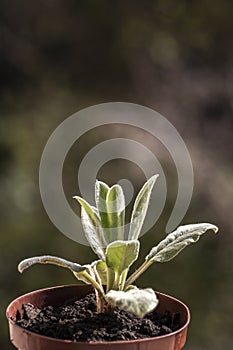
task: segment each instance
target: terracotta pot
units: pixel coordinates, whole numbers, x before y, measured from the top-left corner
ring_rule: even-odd
[[[82,298],[93,289],[87,285],[71,285],[69,286],[62,286],[38,290],[24,295],[14,300],[8,307],[6,313],[9,322],[10,336],[11,341],[16,348],[20,350],[108,350],[177,350],[182,349],[185,343],[187,330],[190,319],[190,315],[188,307],[178,300],[170,296],[156,292],[159,299],[159,305],[157,309],[158,314],[168,310],[172,313],[180,312],[181,317],[182,327],[175,332],[162,336],[150,338],[128,341],[98,342],[76,342],[56,339],[39,335],[24,329],[16,324],[12,319],[16,317],[17,310],[22,313],[22,304],[26,303],[30,303],[40,308],[49,305],[55,306],[75,297]]]

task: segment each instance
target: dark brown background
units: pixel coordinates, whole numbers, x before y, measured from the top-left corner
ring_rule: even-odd
[[[59,123],[78,110],[101,102],[118,101],[138,103],[152,108],[163,114],[179,131],[191,153],[195,175],[195,187],[191,205],[183,223],[204,221],[218,224],[220,228],[219,236],[206,235],[196,246],[190,247],[172,263],[153,266],[137,283],[142,286],[151,286],[161,291],[175,295],[190,305],[192,316],[187,350],[204,350],[230,349],[232,342],[232,253],[232,206],[233,151],[232,142],[232,2],[227,0],[179,1],[166,0],[154,1],[79,1],[75,0],[21,1],[2,0],[0,4],[0,141],[0,205],[1,213],[0,268],[1,350],[12,349],[8,337],[4,311],[9,301],[24,292],[42,287],[75,282],[68,272],[52,267],[36,266],[21,277],[15,268],[22,257],[47,253],[62,256],[85,263],[94,258],[89,248],[73,243],[55,229],[44,210],[40,199],[38,183],[38,170],[42,150],[49,136]],[[142,238],[142,259],[150,247],[152,241],[156,242],[163,237],[165,224],[173,205],[177,186],[174,165],[167,154],[161,160],[166,169],[169,187],[169,196],[163,214],[153,230]],[[112,135],[108,130],[99,130],[94,135],[90,132],[72,151],[64,170],[64,181],[68,197],[75,183],[76,169],[74,161],[84,155],[93,145]],[[145,179],[132,164],[111,162],[100,171],[100,177],[111,183],[122,177],[122,168],[126,178],[129,174],[139,187]],[[148,136],[142,133],[137,139],[148,143]],[[129,130],[128,136],[135,138],[135,132]],[[119,131],[115,130],[113,135],[118,135]]]

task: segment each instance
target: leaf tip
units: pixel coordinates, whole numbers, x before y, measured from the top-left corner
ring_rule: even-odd
[[[159,176],[159,174],[156,174],[152,176],[151,179],[153,181],[157,180],[157,179]]]
[[[81,204],[82,206],[83,201],[84,201],[82,197],[76,195],[76,196],[71,197],[79,202],[79,204]]]
[[[152,186],[153,187],[157,180],[159,176],[159,174],[156,174],[152,176],[148,181],[149,182],[151,182]]]
[[[205,232],[211,230],[215,233],[216,233],[220,230],[219,229],[216,225],[209,223],[205,223],[203,224],[196,224],[199,225],[203,225],[205,228]]]
[[[18,265],[17,267],[18,271],[22,274],[24,270],[23,261],[21,261]]]
[[[219,229],[216,225],[210,224],[210,226],[209,230],[211,230],[215,233],[216,233],[220,230]]]

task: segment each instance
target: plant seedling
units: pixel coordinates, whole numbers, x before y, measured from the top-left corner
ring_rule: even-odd
[[[97,312],[102,313],[107,312],[116,306],[122,309],[135,314],[140,317],[152,311],[158,305],[158,300],[154,291],[150,288],[144,289],[140,289],[133,285],[136,279],[151,265],[157,262],[161,263],[171,260],[187,246],[198,241],[201,235],[207,231],[212,230],[216,233],[218,230],[217,226],[207,223],[192,224],[178,227],[175,231],[171,233],[156,246],[151,249],[144,262],[132,275],[128,277],[129,268],[138,258],[140,246],[139,237],[146,215],[152,190],[159,175],[154,175],[142,187],[135,200],[132,212],[129,231],[127,239],[125,239],[124,227],[125,223],[125,200],[122,188],[117,184],[111,187],[103,182],[96,180],[95,195],[96,207],[92,206],[85,200],[78,196],[73,197],[81,204],[81,219],[85,235],[91,247],[99,259],[87,265],[83,265],[53,256],[42,256],[29,258],[22,261],[18,266],[18,270],[22,272],[27,268],[37,263],[46,264],[46,263],[53,264],[70,269],[76,278],[88,284],[92,284],[96,293],[97,303]]]

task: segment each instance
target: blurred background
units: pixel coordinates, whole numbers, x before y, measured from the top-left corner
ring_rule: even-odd
[[[55,128],[70,115],[83,108],[100,103],[114,101],[132,102],[150,107],[162,114],[174,125],[184,140],[190,152],[194,167],[195,185],[191,205],[182,223],[201,222],[212,222],[220,227],[220,235],[206,234],[198,244],[188,248],[172,262],[151,267],[137,283],[141,286],[151,286],[158,290],[178,297],[190,306],[192,317],[186,350],[204,350],[230,349],[233,341],[232,329],[233,293],[232,265],[233,243],[232,221],[233,195],[233,157],[232,136],[233,128],[232,105],[232,31],[232,1],[197,0],[118,1],[79,1],[75,0],[19,1],[0,0],[0,139],[0,222],[1,228],[0,251],[0,350],[11,350],[5,313],[6,304],[22,293],[48,286],[76,283],[71,274],[65,270],[50,266],[36,266],[21,275],[17,271],[16,265],[24,257],[47,253],[86,263],[95,257],[89,248],[73,242],[58,231],[50,221],[43,207],[39,193],[38,176],[40,158],[47,139]],[[64,168],[64,184],[68,198],[72,192],[78,193],[76,180],[77,164],[92,146],[112,137],[128,137],[146,145],[156,153],[157,142],[145,133],[129,128],[127,132],[119,127],[110,129],[102,128],[89,132],[76,143],[67,157]],[[176,171],[172,160],[164,150],[160,150],[159,158],[164,167],[168,184],[168,196],[165,208],[159,220],[150,232],[142,237],[142,260],[150,248],[152,240],[155,244],[164,236],[164,230],[176,197],[177,185]],[[119,160],[110,162],[101,168],[98,177],[112,185],[122,177],[131,179],[138,190],[146,179],[136,165],[129,162]]]

